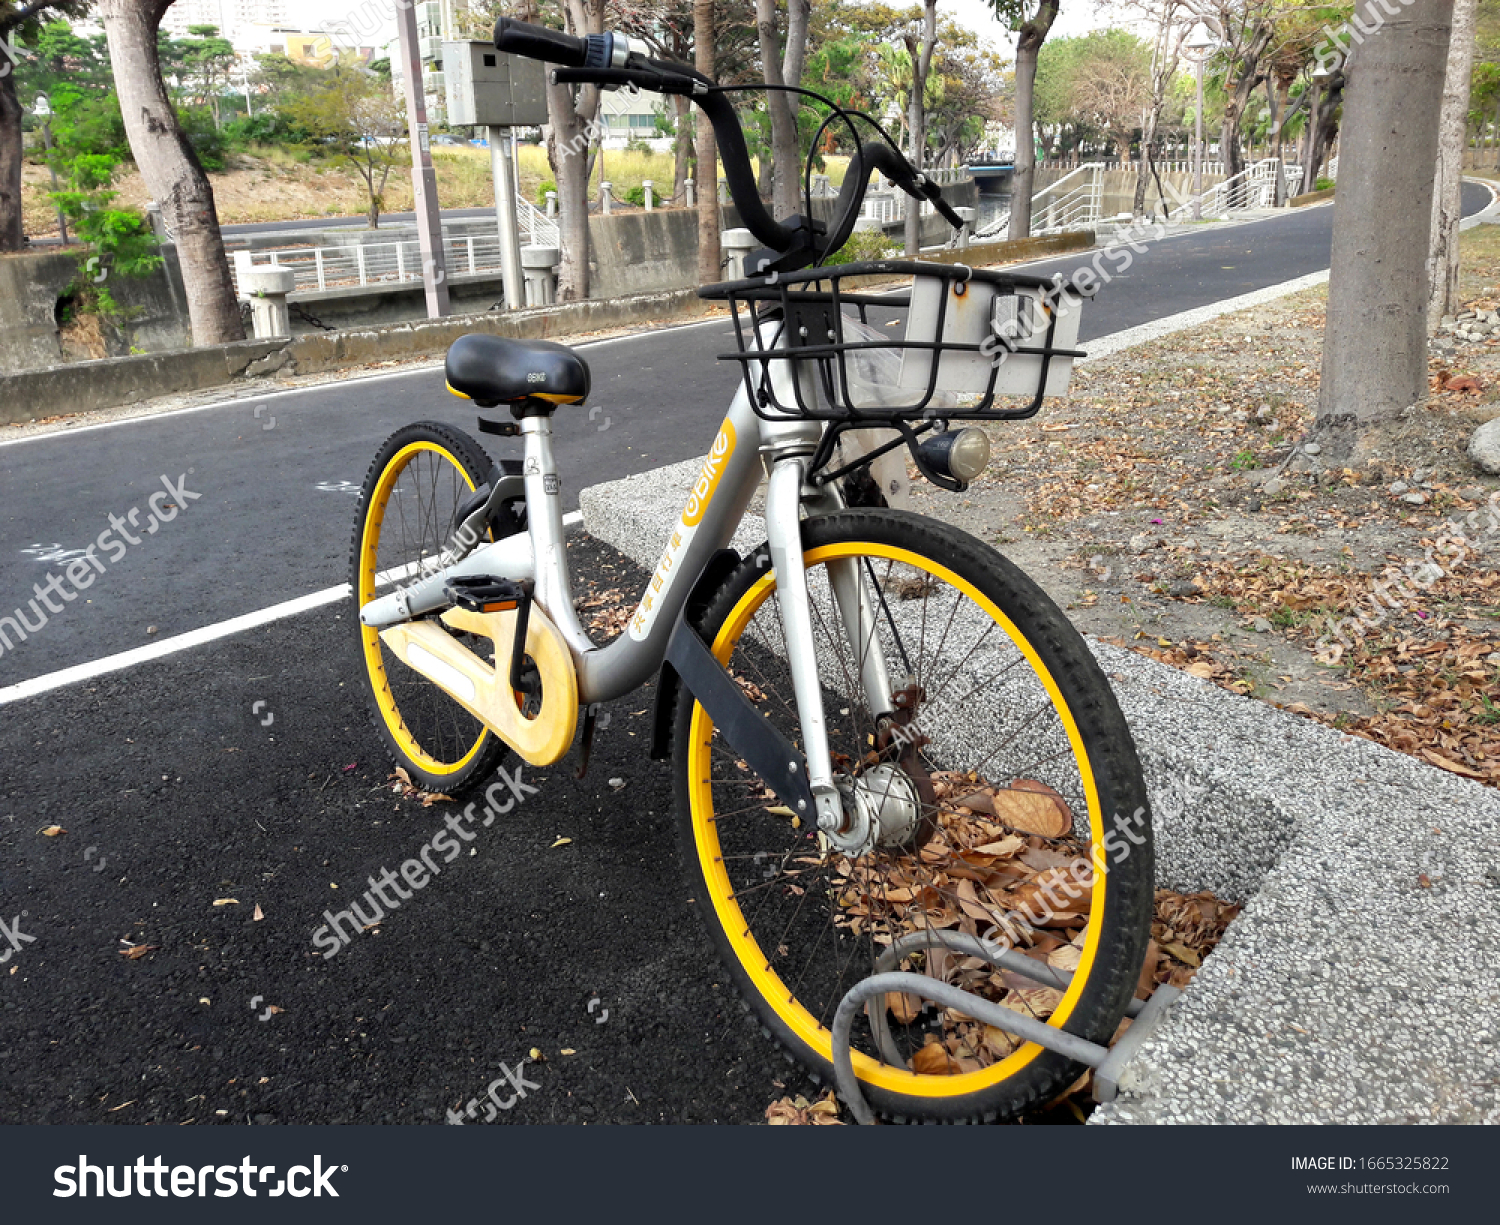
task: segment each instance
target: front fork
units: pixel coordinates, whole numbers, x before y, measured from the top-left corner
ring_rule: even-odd
[[[786,653],[791,674],[810,787],[815,801],[818,828],[829,835],[844,830],[847,821],[840,793],[835,783],[812,622],[812,612],[801,539],[801,509],[805,500],[814,513],[838,508],[840,502],[830,490],[821,490],[804,500],[808,458],[800,455],[778,457],[773,466],[765,502],[768,545],[779,594],[779,606]],[[855,557],[832,560],[826,567],[842,626],[859,669],[867,706],[876,721],[893,709],[893,693],[884,652],[877,633],[878,606]]]

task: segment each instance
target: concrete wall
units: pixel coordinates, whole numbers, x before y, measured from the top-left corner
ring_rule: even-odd
[[[171,395],[245,383],[259,378],[334,371],[375,361],[437,356],[460,336],[477,331],[519,338],[546,339],[613,327],[636,326],[702,315],[709,307],[691,288],[629,297],[562,304],[516,312],[490,312],[385,326],[310,333],[287,340],[247,341],[226,345],[59,365],[0,377],[0,424],[27,422],[54,415],[79,413]],[[1092,246],[1093,233],[1084,232],[1011,242],[992,243],[934,256],[981,266]]]
[[[609,298],[631,294],[697,287],[698,224],[696,210],[675,209],[624,213],[608,216],[594,216],[589,219],[591,256],[590,265],[590,297]]]
[[[57,319],[59,304],[71,284],[89,274],[80,268],[76,253],[51,252],[0,257],[0,375],[52,365],[67,359]],[[190,343],[185,300],[174,249],[167,248],[165,265],[147,278],[110,277],[104,281],[126,316],[116,324],[104,323],[100,330],[108,356],[126,356],[133,351],[149,353],[181,348]]]

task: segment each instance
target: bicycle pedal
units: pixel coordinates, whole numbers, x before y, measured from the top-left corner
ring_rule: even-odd
[[[531,601],[531,585],[526,582],[489,576],[467,575],[452,577],[444,586],[444,597],[459,607],[478,613],[490,613],[516,609]]]

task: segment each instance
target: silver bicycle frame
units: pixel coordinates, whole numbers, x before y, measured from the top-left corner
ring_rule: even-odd
[[[824,427],[818,422],[800,419],[766,420],[755,412],[741,383],[705,466],[626,631],[606,647],[596,647],[576,616],[567,559],[560,482],[553,453],[551,416],[522,419],[528,531],[475,549],[461,560],[397,592],[373,600],[361,609],[362,622],[381,629],[448,606],[442,590],[450,577],[473,574],[534,581],[535,600],[560,631],[574,656],[581,704],[608,702],[635,690],[661,668],[672,634],[695,585],[716,552],[727,547],[765,473],[770,475],[765,512],[770,558],[780,593],[779,605],[811,789],[818,807],[820,825],[841,820],[829,751],[801,543],[800,516],[825,514],[843,507],[834,489],[807,485],[807,466]],[[887,664],[875,631],[878,607],[855,559],[842,559],[828,565],[830,583],[860,671],[868,707],[876,715],[890,710],[893,696]],[[778,385],[792,377],[787,363],[773,363],[769,373],[781,403],[796,402],[789,390]],[[818,384],[811,371],[803,371],[803,390]]]

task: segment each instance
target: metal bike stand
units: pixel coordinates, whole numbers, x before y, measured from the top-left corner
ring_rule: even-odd
[[[1066,990],[1073,977],[1029,957],[962,933],[928,929],[901,936],[875,960],[872,975],[859,982],[845,995],[836,1013],[832,1030],[832,1047],[837,1090],[859,1124],[872,1124],[875,1120],[854,1073],[850,1040],[853,1022],[861,1006],[871,998],[895,992],[911,994],[957,1011],[1029,1042],[1034,1042],[1093,1068],[1095,1100],[1106,1103],[1116,1097],[1123,1068],[1158,1024],[1182,991],[1167,985],[1159,986],[1148,1000],[1132,1000],[1126,1010],[1133,1023],[1113,1048],[1098,1045],[927,975],[891,969],[913,952],[937,946],[980,959],[1058,990]],[[870,1023],[877,1048],[888,1065],[907,1067],[891,1039],[884,1008],[871,1010]]]

